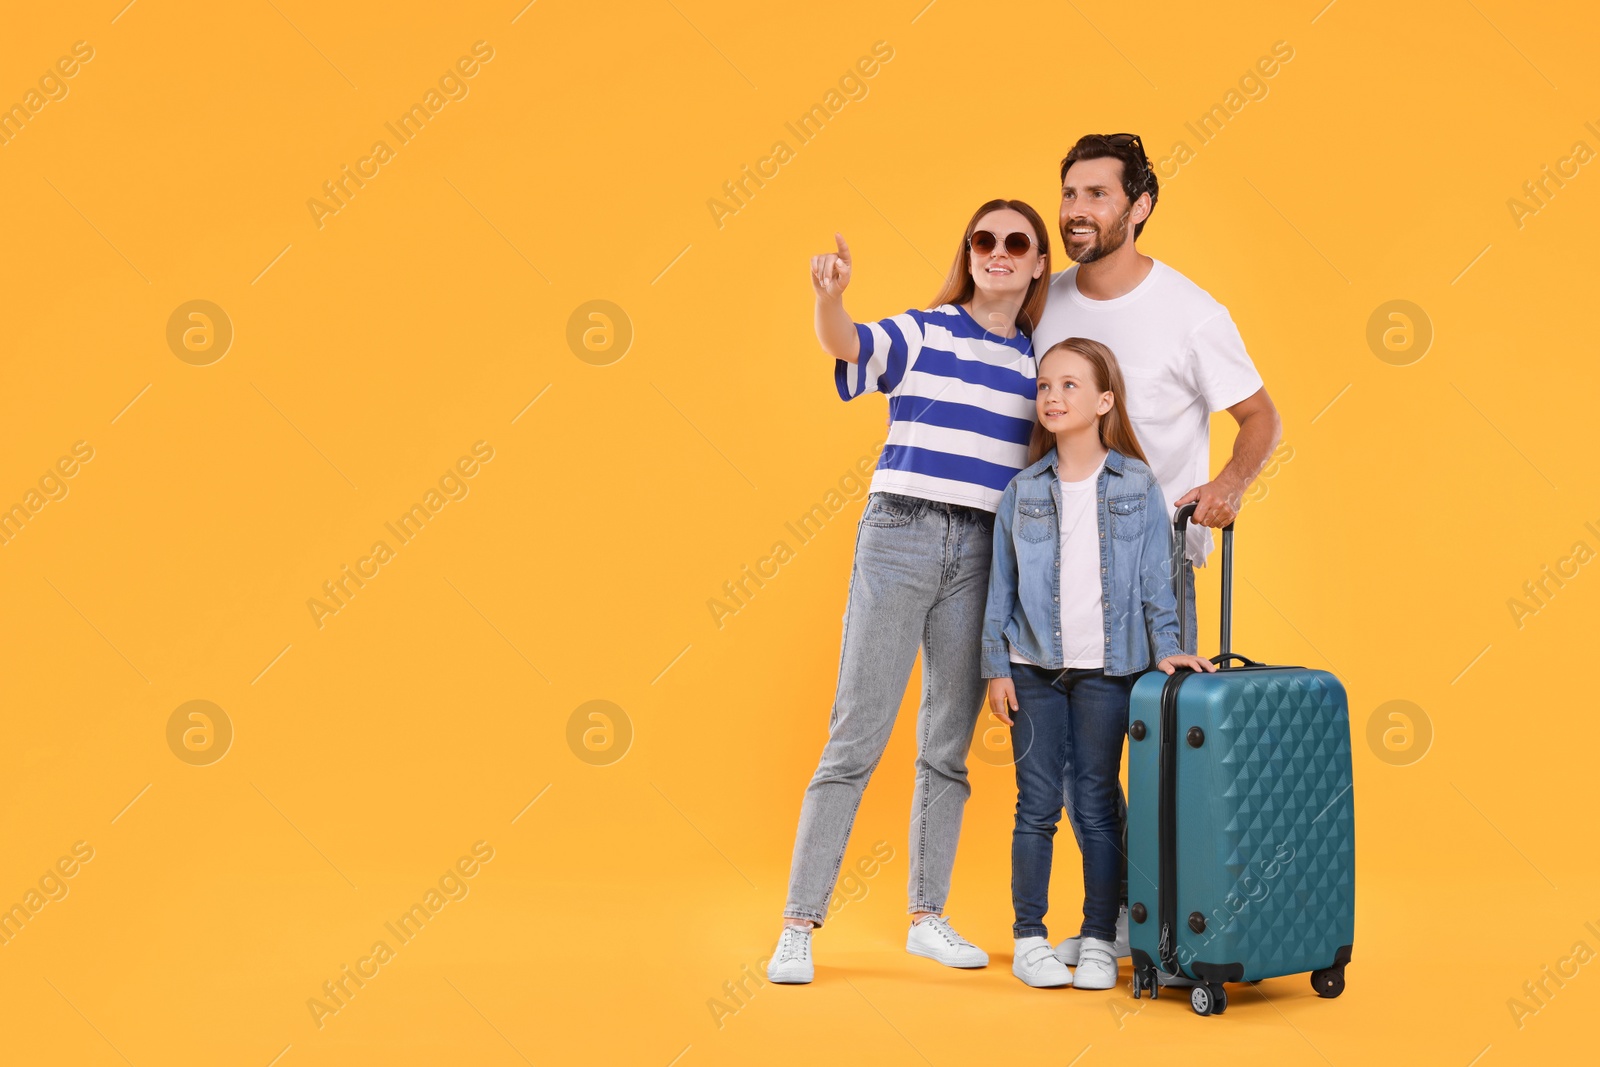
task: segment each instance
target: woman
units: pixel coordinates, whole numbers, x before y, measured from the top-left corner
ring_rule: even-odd
[[[889,432],[858,530],[828,742],[803,799],[780,940],[767,972],[774,983],[812,981],[811,932],[823,923],[862,792],[887,743],[920,644],[923,651],[923,677],[910,846],[908,951],[955,967],[983,967],[988,955],[959,935],[943,916],[968,787],[965,760],[984,695],[979,666],[995,509],[1010,479],[1025,466],[1036,391],[1030,332],[1042,314],[1050,276],[1047,228],[1035,210],[1021,201],[993,200],[982,205],[968,222],[945,284],[929,310],[912,310],[872,324],[854,324],[842,305],[852,266],[848,246],[837,234],[837,252],[812,258],[816,332],[824,350],[835,357],[835,383],[842,400],[877,391],[889,397]]]

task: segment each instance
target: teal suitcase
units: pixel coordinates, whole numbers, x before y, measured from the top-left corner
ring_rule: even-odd
[[[1128,824],[1129,922],[1134,996],[1158,994],[1157,970],[1191,979],[1190,1005],[1200,1015],[1221,1014],[1227,1008],[1226,984],[1311,971],[1312,986],[1323,998],[1340,995],[1351,954],[1354,919],[1354,821],[1347,695],[1338,678],[1322,670],[1259,663],[1230,651],[1233,533],[1231,524],[1222,534],[1221,648],[1214,673],[1179,670],[1172,677],[1155,670],[1139,678],[1130,695]],[[1175,517],[1174,552],[1181,552],[1192,503]]]

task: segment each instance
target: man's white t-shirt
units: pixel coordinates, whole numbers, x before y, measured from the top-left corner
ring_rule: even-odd
[[[1058,480],[1062,506],[1058,518],[1060,556],[1059,611],[1064,659],[1063,668],[1103,668],[1106,641],[1099,541],[1100,521],[1097,503],[1097,481],[1104,460],[1086,479],[1076,481]],[[1010,661],[1016,663],[1033,663],[1012,649]]]
[[[1049,347],[1074,335],[1105,343],[1118,358],[1129,395],[1122,401],[1172,515],[1174,500],[1210,480],[1209,417],[1253,395],[1264,385],[1226,308],[1190,280],[1157,259],[1146,277],[1132,291],[1111,300],[1091,300],[1077,291],[1077,264],[1052,276],[1046,309],[1032,337],[1035,356],[1041,359]],[[1213,547],[1209,529],[1191,524],[1186,554],[1200,566]]]

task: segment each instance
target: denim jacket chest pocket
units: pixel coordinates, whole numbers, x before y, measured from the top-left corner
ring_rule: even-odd
[[[1110,525],[1113,538],[1124,541],[1137,540],[1142,534],[1145,517],[1145,495],[1129,495],[1110,498],[1107,502],[1107,509],[1110,514]]]
[[[1028,542],[1042,542],[1048,540],[1056,531],[1056,512],[1053,500],[1047,497],[1042,499],[1018,499],[1017,504],[1017,519],[1016,526],[1017,536]]]

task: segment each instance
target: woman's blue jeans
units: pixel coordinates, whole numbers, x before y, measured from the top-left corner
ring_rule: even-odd
[[[966,762],[987,685],[981,673],[981,635],[992,552],[994,515],[975,508],[884,492],[873,492],[858,527],[854,562],[842,629],[840,663],[826,746],[804,795],[794,848],[784,917],[810,919],[819,927],[825,920],[863,791],[885,750],[921,646],[923,694],[916,721],[917,751],[909,833],[908,912],[942,912],[948,896],[964,810],[971,791]]]
[[[1012,887],[1015,916],[1014,937],[1049,936],[1045,925],[1055,832],[1063,812],[1063,797],[1070,797],[1083,857],[1084,900],[1081,936],[1112,941],[1121,898],[1125,860],[1120,812],[1122,798],[1119,777],[1129,697],[1136,676],[1106,676],[1101,669],[1047,669],[1013,662],[1012,675],[1019,707],[1013,713],[1012,739],[1018,793],[1012,843]]]

